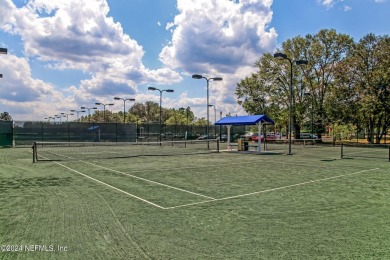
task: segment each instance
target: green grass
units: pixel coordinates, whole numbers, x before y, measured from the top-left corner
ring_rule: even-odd
[[[294,155],[274,154],[264,155],[229,153],[187,156],[141,157],[121,159],[32,163],[31,149],[17,148],[0,150],[0,245],[54,245],[55,252],[0,252],[0,259],[343,259],[390,259],[390,177],[390,163],[380,159],[351,159],[339,160],[341,150],[337,147],[311,148],[293,147]],[[57,246],[66,247],[67,251],[59,252]]]

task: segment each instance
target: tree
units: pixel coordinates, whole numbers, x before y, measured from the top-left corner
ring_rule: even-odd
[[[338,62],[342,61],[346,56],[351,47],[353,41],[351,37],[343,34],[339,34],[334,30],[322,30],[315,35],[308,34],[304,38],[299,36],[287,41],[283,42],[281,49],[277,51],[284,53],[292,60],[307,60],[309,64],[301,66],[293,64],[292,68],[293,72],[292,85],[293,126],[296,138],[297,138],[304,120],[310,117],[312,108],[317,122],[317,134],[320,138],[324,131],[327,115],[325,104],[326,99],[329,95],[331,88],[334,86],[335,68]],[[275,119],[276,123],[281,126],[288,124],[290,72],[290,63],[284,60],[275,60],[271,54],[264,54],[255,65],[259,71],[244,79],[237,85],[236,92],[238,98],[246,98],[241,104],[247,112],[267,113],[270,117]],[[309,92],[311,95],[304,95]],[[313,102],[314,106],[310,107]]]
[[[306,37],[307,43],[307,49],[304,56],[309,61],[309,65],[305,69],[305,83],[306,87],[305,92],[310,92],[314,101],[314,114],[317,127],[317,134],[320,138],[325,131],[325,124],[333,120],[327,115],[329,111],[328,108],[332,108],[332,106],[326,107],[325,104],[327,100],[331,95],[332,89],[336,87],[334,83],[337,64],[343,61],[351,50],[351,46],[353,46],[353,39],[349,36],[345,34],[339,34],[334,30],[322,30],[314,36],[308,35]]]
[[[8,112],[4,112],[0,114],[0,120],[8,121],[12,121],[12,117]]]
[[[160,112],[160,108],[158,103],[150,101],[146,101],[145,104],[137,102],[132,105],[128,112],[132,115],[136,117],[138,121],[145,122],[159,122]],[[164,113],[161,114],[164,115]]]
[[[359,121],[367,130],[367,138],[370,143],[374,143],[374,136],[376,143],[380,143],[381,138],[388,128],[389,124],[388,116],[390,113],[390,40],[389,36],[377,36],[373,34],[368,34],[357,43],[353,45],[353,49],[345,60],[338,65],[337,82],[339,85],[335,97],[336,102],[342,104],[347,100],[351,103],[353,110],[346,110],[350,115],[350,119],[359,127]],[[346,119],[345,114],[342,119]]]
[[[190,107],[185,108],[181,107],[183,108],[175,109],[173,108],[169,110],[167,110],[167,113],[169,117],[165,122],[168,125],[189,125],[194,119],[194,113],[192,112]]]

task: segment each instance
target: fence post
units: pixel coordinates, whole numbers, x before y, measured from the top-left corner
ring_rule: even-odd
[[[343,143],[341,143],[341,159],[343,159]]]

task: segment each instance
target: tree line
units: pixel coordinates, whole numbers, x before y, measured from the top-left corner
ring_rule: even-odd
[[[343,129],[352,132],[365,132],[369,143],[379,143],[383,136],[388,130],[390,123],[390,39],[388,35],[380,36],[371,33],[356,41],[348,35],[338,33],[334,30],[323,29],[314,35],[309,34],[304,37],[298,36],[283,42],[281,46],[277,51],[286,54],[292,61],[292,68],[287,60],[274,59],[273,54],[263,54],[255,64],[257,71],[251,75],[243,79],[237,84],[236,91],[238,101],[247,112],[253,114],[266,114],[276,121],[276,128],[288,131],[289,117],[289,107],[290,69],[292,69],[292,121],[293,131],[296,138],[303,129],[312,130],[319,137],[327,132]],[[308,65],[298,65],[295,61],[304,60],[308,61]]]
[[[80,119],[81,122],[114,122],[123,123],[124,121],[127,123],[160,123],[160,107],[158,103],[152,101],[148,101],[144,103],[136,102],[123,114],[123,111],[113,112],[108,110],[104,111],[93,111],[93,114],[89,115],[81,116]],[[169,125],[206,125],[206,120],[204,117],[200,118],[196,117],[190,107],[183,108],[174,109],[176,108],[167,108],[161,107],[161,120],[162,124]]]

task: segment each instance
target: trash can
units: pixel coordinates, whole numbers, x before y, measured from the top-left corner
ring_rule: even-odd
[[[244,151],[248,151],[249,149],[249,143],[248,142],[244,142]]]
[[[243,151],[244,147],[243,148],[244,144],[244,139],[240,138],[238,139],[237,140],[237,151]]]

